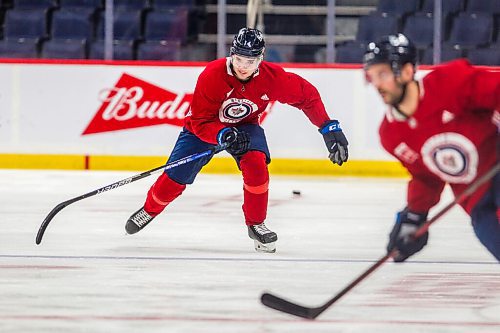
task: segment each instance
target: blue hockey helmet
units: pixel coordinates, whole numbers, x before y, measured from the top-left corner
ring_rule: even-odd
[[[264,52],[265,47],[265,43],[264,38],[262,32],[256,29],[250,28],[242,28],[234,38],[230,50],[230,55],[234,54],[247,57],[255,57],[262,56]]]
[[[396,75],[400,74],[401,67],[407,63],[410,63],[415,66],[417,57],[417,51],[414,45],[405,35],[398,33],[399,34],[385,36],[374,42],[370,42],[368,45],[363,58],[363,62],[366,69],[370,65],[381,63],[385,63],[389,64]]]

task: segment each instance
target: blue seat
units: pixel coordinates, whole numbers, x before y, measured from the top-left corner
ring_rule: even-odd
[[[4,21],[4,37],[16,39],[19,38],[44,39],[48,37],[48,33],[47,10],[43,9],[11,9],[6,11]]]
[[[434,18],[432,13],[426,12],[421,12],[407,17],[403,32],[415,45],[418,48],[424,48],[429,46],[433,44],[434,34]],[[444,37],[442,34],[442,39]]]
[[[150,8],[150,2],[147,0],[114,0],[114,9],[117,10],[141,10],[145,9]]]
[[[86,42],[82,40],[65,40],[53,39],[47,41],[43,43],[41,53],[41,58],[62,59],[87,59]]]
[[[113,43],[113,60],[135,60],[134,42],[129,41],[125,41],[115,40]],[[104,41],[100,40],[91,43],[89,50],[89,59],[104,59],[105,52]]]
[[[173,61],[181,61],[181,41],[170,40],[172,41],[145,41],[144,43],[140,43],[137,47],[137,60],[150,60]]]
[[[69,9],[64,9],[64,8],[54,12],[52,16],[52,38],[61,39],[73,39],[88,40],[93,39],[94,28],[92,19],[93,17],[91,12],[87,10]]]
[[[273,43],[266,47],[265,54],[265,60],[272,62],[277,62],[281,63],[286,62],[293,62],[294,56],[294,45],[286,44],[277,44]]]
[[[335,62],[340,63],[363,63],[363,57],[365,53],[366,49],[366,44],[361,43],[357,42],[350,42],[340,45],[336,48],[336,53]]]
[[[266,33],[270,34],[289,35],[319,35],[325,33],[326,17],[323,15],[293,15],[293,17],[286,15],[272,14],[264,15],[264,24],[266,28]],[[241,27],[246,25],[246,24],[238,26]]]
[[[155,10],[148,13],[145,19],[144,34],[144,38],[147,40],[178,40],[185,42],[188,36],[188,9],[184,8],[173,8],[169,10]]]
[[[47,9],[54,8],[58,6],[57,0],[14,0],[13,3],[13,7],[15,8],[22,9],[20,8],[28,9],[26,8],[33,9]]]
[[[377,7],[377,12],[383,12],[399,16],[405,16],[415,12],[419,10],[420,4],[420,0],[379,0]]]
[[[493,29],[493,19],[492,15],[481,13],[471,13],[461,12],[453,21],[452,28],[450,34],[450,38],[445,42],[452,45],[459,45],[462,47],[467,48],[485,45],[492,41]]]
[[[443,45],[442,44],[441,53],[441,62],[445,62],[456,59],[465,57],[464,56],[463,49],[462,49],[458,47],[454,47]],[[433,64],[433,48],[428,48],[423,51],[423,53],[419,63],[423,64]]]
[[[8,39],[0,40],[0,58],[38,58],[39,55],[38,44],[37,40],[33,39],[26,39],[23,38],[19,39]]]
[[[358,24],[358,30],[356,36],[356,41],[366,43],[377,40],[382,36],[386,35],[395,34],[400,31],[400,20],[397,16],[385,13],[374,12],[366,16],[360,17]]]
[[[321,45],[307,45],[296,44],[294,50],[293,62],[306,63],[316,63],[321,61],[319,53],[325,47]]]
[[[190,8],[194,8],[196,5],[196,0],[155,0],[153,4],[154,8],[155,9],[159,9],[163,10],[165,9],[169,9],[173,7],[178,7],[180,6]]]
[[[246,14],[233,14],[227,16],[227,22],[226,32],[229,34],[237,34],[241,28],[246,26]],[[217,13],[207,13],[204,21],[202,30],[208,34],[217,34]],[[267,14],[264,18],[266,27],[266,33],[270,33],[267,26],[268,22],[267,21]]]
[[[114,33],[113,39],[118,40],[137,40],[142,38],[142,11],[132,11],[116,10],[113,14],[113,35]],[[97,39],[104,39],[104,28],[105,24],[104,19],[104,12],[101,12],[97,27]]]
[[[216,59],[216,54],[217,52],[215,43],[202,43],[198,42],[196,43],[189,43],[181,47],[180,59],[183,61],[192,61],[201,62],[199,61],[205,62],[208,60],[212,60]],[[267,54],[267,47],[266,52]]]
[[[467,57],[471,63],[477,65],[500,66],[500,48],[479,48],[475,49],[468,50]]]
[[[442,11],[443,15],[447,16],[450,15],[454,15],[464,9],[464,0],[442,0]],[[428,12],[434,12],[434,0],[424,0],[421,11]]]
[[[468,12],[476,12],[492,14],[500,14],[500,1],[496,0],[469,0],[467,1],[466,10]]]
[[[103,8],[103,0],[60,0],[60,6],[63,8],[93,8],[91,9]]]
[[[302,5],[313,6],[326,6],[328,1],[329,0],[308,0],[306,1],[302,0],[272,0],[273,4],[284,5],[291,5],[298,6]],[[227,0],[228,5],[229,4],[246,4],[248,0]],[[214,0],[216,4],[217,1],[218,0]]]

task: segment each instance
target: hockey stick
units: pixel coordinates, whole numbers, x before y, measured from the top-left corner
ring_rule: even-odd
[[[46,229],[54,216],[67,206],[73,203],[87,198],[122,186],[136,181],[149,176],[160,170],[168,170],[212,154],[215,154],[227,148],[227,145],[222,145],[220,146],[216,146],[203,152],[193,154],[172,162],[152,169],[128,178],[116,182],[98,189],[60,203],[53,208],[43,221],[38,231],[36,238],[36,243],[38,246],[41,242]]]
[[[396,248],[385,255],[377,261],[358,277],[331,299],[321,306],[315,307],[308,307],[296,304],[274,295],[267,293],[262,294],[261,298],[261,302],[266,306],[285,313],[308,319],[314,319],[326,310],[348,292],[367,277],[386,261],[397,253]],[[482,185],[489,180],[494,177],[496,173],[500,170],[500,163],[497,163],[493,168],[479,178],[451,202],[425,223],[415,232],[415,237],[417,238],[424,234],[429,229],[430,225],[451,209],[455,205],[462,202],[464,199],[473,193]]]

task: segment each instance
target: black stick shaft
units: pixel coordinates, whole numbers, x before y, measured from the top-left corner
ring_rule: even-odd
[[[200,153],[193,154],[173,162],[155,168],[125,179],[116,182],[98,189],[60,203],[53,208],[43,221],[38,231],[36,238],[36,243],[38,246],[41,242],[44,234],[49,224],[56,214],[60,212],[64,208],[69,205],[76,202],[87,198],[131,183],[151,175],[157,171],[162,169],[166,170],[171,169],[198,159],[218,152],[226,148],[225,147],[219,146]]]

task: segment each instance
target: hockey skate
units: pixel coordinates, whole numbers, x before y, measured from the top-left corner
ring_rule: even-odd
[[[248,226],[248,234],[250,238],[254,240],[255,249],[257,252],[276,253],[276,242],[278,238],[276,233],[271,231],[266,227],[264,223],[260,223],[262,224]]]
[[[131,215],[126,224],[125,229],[128,234],[134,234],[141,230],[154,219],[154,216],[149,215],[144,209],[144,207],[142,207],[137,211]]]

